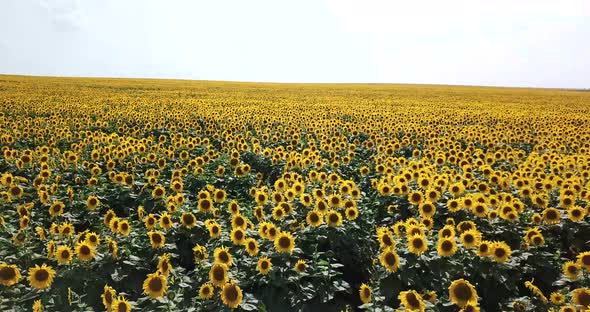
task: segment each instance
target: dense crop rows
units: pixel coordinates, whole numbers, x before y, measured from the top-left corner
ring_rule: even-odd
[[[0,310],[97,311],[213,311],[236,308],[251,311],[382,310],[483,311],[582,311],[590,302],[590,93],[571,91],[403,85],[302,85],[140,80],[31,78],[0,76]]]

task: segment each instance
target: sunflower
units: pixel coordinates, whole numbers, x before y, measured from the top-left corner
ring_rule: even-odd
[[[100,245],[100,236],[94,232],[87,232],[84,241],[85,242],[94,247]]]
[[[59,264],[66,264],[70,262],[72,260],[73,256],[73,252],[71,248],[69,246],[65,245],[60,245],[59,247],[58,245],[55,255],[57,260]]]
[[[248,219],[238,213],[237,213],[232,216],[232,220],[231,225],[233,229],[239,228],[245,230],[247,229],[248,223]]]
[[[455,241],[454,237],[448,237],[446,238],[442,238],[438,240],[437,247],[437,251],[440,256],[446,257],[451,256],[455,254],[457,250],[457,245]]]
[[[553,208],[549,207],[551,208],[546,208],[543,212],[543,220],[548,224],[557,224],[560,222],[561,218],[561,213],[559,209]]]
[[[428,248],[428,243],[425,237],[420,235],[416,235],[409,238],[407,243],[407,247],[411,253],[413,253],[416,255],[420,255],[425,252]]]
[[[359,289],[359,293],[360,299],[364,304],[370,303],[372,300],[372,288],[367,285],[363,283],[362,283]]]
[[[272,267],[272,263],[270,259],[267,257],[263,257],[258,260],[257,267],[258,271],[263,275],[264,275],[268,274]]]
[[[455,235],[455,231],[453,226],[451,225],[446,225],[441,229],[439,230],[438,235],[439,238],[445,238],[454,237]]]
[[[145,226],[147,229],[151,229],[155,228],[157,221],[156,217],[152,214],[151,213],[145,218],[144,222]]]
[[[65,205],[63,202],[59,201],[56,201],[52,203],[49,208],[49,213],[51,217],[53,217],[60,216],[64,211]]]
[[[436,208],[432,202],[428,201],[424,201],[419,204],[419,212],[422,217],[433,217],[436,212]]]
[[[128,220],[126,219],[119,221],[118,229],[118,233],[124,236],[128,236],[131,230],[131,227]]]
[[[42,312],[43,310],[43,306],[40,299],[38,299],[34,301],[33,308],[33,312]]]
[[[286,232],[281,231],[281,232],[277,234],[274,240],[274,246],[277,251],[281,253],[291,253],[295,246],[295,242],[293,237],[291,233],[289,232],[284,231]]]
[[[314,227],[318,227],[319,226],[323,223],[323,219],[319,213],[317,211],[313,210],[308,212],[306,218],[306,222],[310,225]]]
[[[501,263],[506,262],[509,258],[511,254],[511,249],[506,243],[502,242],[494,242],[491,246],[491,254],[494,260]]]
[[[163,229],[167,231],[171,229],[173,225],[173,222],[170,216],[167,212],[165,212],[160,216],[159,220],[159,224]]]
[[[345,213],[346,218],[349,220],[353,220],[357,219],[359,213],[357,208],[355,207],[348,207],[350,208],[346,208]]]
[[[580,274],[582,269],[580,265],[572,261],[565,262],[562,268],[563,274],[567,276],[570,280],[575,280]]]
[[[564,303],[565,301],[565,296],[562,294],[558,292],[553,292],[552,294],[551,292],[550,299],[551,303],[558,305],[560,305]]]
[[[460,204],[459,200],[455,199],[449,199],[447,202],[447,207],[449,211],[454,213],[460,211],[462,208]]]
[[[377,235],[378,235],[379,244],[382,249],[395,248],[396,244],[396,243],[392,235],[389,231],[379,231]]]
[[[110,252],[113,259],[117,259],[118,258],[117,251],[118,253],[118,248],[117,241],[112,239],[107,239],[107,243],[109,252]]]
[[[480,310],[480,309],[477,305],[477,303],[469,302],[458,312],[479,312]]]
[[[231,231],[230,236],[230,237],[232,241],[235,245],[242,245],[245,243],[246,239],[246,234],[244,230],[240,228],[235,228]]]
[[[154,273],[148,274],[146,279],[144,280],[143,285],[144,294],[149,295],[150,298],[155,299],[163,297],[163,296],[167,289],[167,281],[166,277],[162,275],[159,271]]]
[[[209,278],[212,284],[217,287],[221,287],[227,282],[229,278],[228,276],[227,267],[225,264],[216,263],[212,266],[211,266],[209,274]]]
[[[222,230],[220,225],[215,221],[213,221],[207,225],[207,228],[209,232],[211,238],[215,238],[220,236]]]
[[[582,266],[585,270],[590,271],[590,251],[586,251],[579,254],[578,253],[577,259],[577,263]]]
[[[419,293],[414,290],[409,290],[407,291],[403,291],[398,294],[398,299],[406,309],[406,311],[425,311],[425,305],[422,297]]]
[[[471,229],[464,232],[460,235],[460,240],[462,244],[465,248],[474,248],[474,247],[478,246],[481,241],[481,233],[475,229]]]
[[[576,312],[577,310],[578,309],[574,306],[570,305],[565,305],[560,308],[559,312]]]
[[[222,289],[221,296],[223,303],[227,306],[233,309],[237,308],[240,304],[243,298],[242,290],[240,288],[236,283],[232,281],[232,282],[224,284]]]
[[[212,284],[210,283],[204,283],[199,289],[199,298],[204,299],[209,299],[213,297],[214,293],[214,288]]]
[[[400,265],[399,257],[396,252],[392,249],[385,249],[381,254],[379,258],[381,264],[387,271],[392,272],[396,272],[398,269]]]
[[[95,210],[100,204],[100,200],[96,196],[92,195],[87,198],[86,203],[87,207],[91,210]]]
[[[449,287],[449,296],[451,301],[455,304],[462,308],[466,306],[469,303],[477,303],[478,299],[476,291],[474,286],[470,282],[463,279],[459,279],[453,281]]]
[[[196,262],[204,261],[204,260],[208,259],[208,255],[206,247],[198,244],[193,248],[193,256]]]
[[[420,204],[424,199],[424,195],[419,191],[412,191],[408,196],[408,201],[412,204],[416,206],[420,205]]]
[[[327,224],[332,227],[337,227],[341,225],[342,223],[342,217],[340,213],[334,210],[329,210],[331,211],[328,211],[325,217],[326,221]]]
[[[158,271],[164,276],[168,277],[168,276],[172,270],[172,266],[170,262],[170,258],[168,254],[164,253],[159,259],[158,264]]]
[[[244,244],[246,251],[250,256],[255,256],[257,255],[259,251],[258,242],[253,238],[247,238]]]
[[[131,304],[122,296],[118,296],[113,302],[111,307],[112,311],[117,312],[130,312],[132,308]]]
[[[571,292],[572,302],[576,305],[584,306],[585,307],[589,305],[590,305],[590,289],[588,288],[577,288]]]
[[[78,243],[75,248],[77,256],[81,261],[85,261],[85,262],[93,260],[95,257],[95,250],[93,246],[85,242],[81,242],[83,243]]]
[[[109,312],[113,304],[114,299],[115,301],[116,292],[113,288],[107,285],[105,285],[103,291],[102,295],[101,293],[102,302],[105,307]]]
[[[272,211],[272,216],[274,220],[278,221],[282,220],[285,216],[286,214],[282,206],[278,205],[279,206],[274,207]]]
[[[152,197],[155,199],[160,199],[164,197],[166,192],[164,188],[164,187],[157,185],[152,191]]]
[[[213,203],[211,199],[209,198],[202,198],[198,200],[197,206],[200,212],[205,213],[206,213],[212,210],[213,207]]]
[[[74,233],[74,228],[72,224],[66,222],[66,223],[61,224],[59,227],[60,236],[67,237],[69,237],[73,235]]]
[[[180,218],[181,223],[184,227],[189,229],[193,228],[196,224],[197,220],[194,214],[190,212],[186,212],[182,214]]]
[[[229,267],[233,266],[233,258],[229,251],[227,247],[221,246],[223,247],[219,247],[214,250],[214,262],[219,264],[223,264]]]
[[[298,272],[298,273],[302,273],[306,270],[307,266],[306,261],[301,259],[299,260],[298,260],[294,266],[294,270]]]
[[[11,286],[19,282],[22,277],[20,272],[16,265],[13,264],[9,265],[5,263],[0,263],[0,284],[4,285],[5,286]]]
[[[55,277],[56,273],[51,266],[47,266],[45,263],[41,266],[35,265],[35,267],[29,269],[29,274],[28,279],[31,287],[41,290],[46,289],[50,287]]]
[[[492,247],[492,242],[486,240],[482,240],[484,241],[481,241],[477,248],[477,253],[480,257],[484,257],[490,255]]]
[[[151,246],[154,249],[163,247],[165,244],[165,237],[163,233],[159,231],[151,231],[147,233],[149,237]]]
[[[583,220],[586,215],[586,210],[581,207],[577,206],[574,206],[566,210],[569,212],[567,212],[568,218],[574,222],[579,222]]]

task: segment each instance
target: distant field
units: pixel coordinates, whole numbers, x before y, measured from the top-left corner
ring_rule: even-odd
[[[345,310],[392,311],[397,308],[416,311],[580,311],[590,304],[590,93],[571,90],[419,85],[360,84],[288,84],[139,79],[53,78],[0,75],[0,311],[83,311],[217,311],[235,308],[247,311],[338,311]]]

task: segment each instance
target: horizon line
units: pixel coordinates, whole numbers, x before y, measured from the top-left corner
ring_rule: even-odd
[[[115,77],[109,76],[81,76],[65,75],[61,76],[28,74],[22,74],[0,73],[0,77],[7,76],[33,78],[55,78],[78,79],[107,79],[130,80],[158,80],[181,81],[204,82],[246,83],[247,84],[264,84],[309,85],[398,85],[415,86],[468,87],[518,89],[530,89],[553,90],[576,91],[590,91],[590,87],[586,88],[551,87],[518,86],[498,85],[457,84],[429,83],[413,83],[391,82],[292,82],[270,81],[236,80],[195,79],[189,78],[155,77],[146,77],[124,76]]]

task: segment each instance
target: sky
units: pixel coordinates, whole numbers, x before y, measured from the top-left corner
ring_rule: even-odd
[[[64,76],[172,78],[208,80],[300,82],[416,83],[567,88],[590,88],[590,0],[543,1],[511,0],[482,1],[306,0],[292,1],[270,0],[159,1],[150,0],[0,0],[0,74]]]

